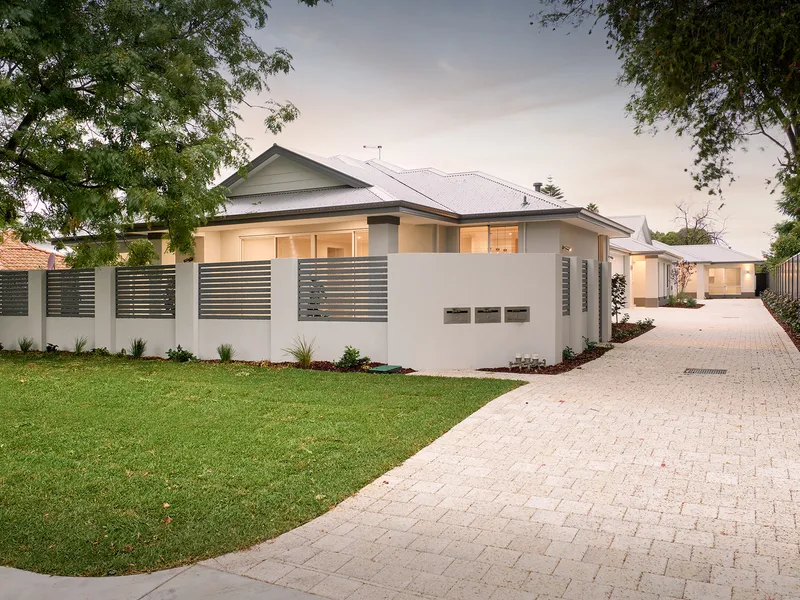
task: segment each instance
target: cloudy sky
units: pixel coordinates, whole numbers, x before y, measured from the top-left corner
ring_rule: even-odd
[[[572,204],[597,203],[604,215],[646,214],[652,230],[674,229],[675,203],[686,201],[701,207],[708,195],[695,191],[685,169],[693,163],[688,139],[677,139],[670,133],[636,136],[623,108],[631,91],[615,84],[619,66],[614,54],[606,49],[602,33],[543,31],[529,24],[529,15],[539,9],[535,0],[339,0],[312,9],[291,0],[274,0],[269,25],[256,36],[265,47],[284,46],[294,55],[294,73],[272,81],[272,98],[295,102],[302,116],[277,137],[263,131],[263,115],[254,110],[245,111],[241,132],[251,138],[254,155],[276,143],[327,156],[342,154],[367,160],[376,154],[362,146],[382,144],[384,160],[407,168],[431,166],[448,171],[481,170],[526,186],[551,176]],[[757,255],[768,248],[770,227],[780,218],[764,180],[774,173],[775,151],[759,140],[736,158],[737,181],[727,190],[722,215],[727,218],[727,240],[735,249]]]

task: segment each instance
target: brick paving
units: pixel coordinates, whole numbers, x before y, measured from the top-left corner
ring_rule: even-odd
[[[491,402],[423,450],[323,516],[299,528],[249,550],[206,561],[202,565],[336,600],[407,600],[420,597],[474,600],[561,599],[666,599],[787,600],[800,597],[800,355],[758,300],[717,300],[700,310],[632,309],[632,319],[654,316],[658,328],[578,370],[557,376],[526,376],[531,383]],[[683,375],[686,367],[728,369],[727,375]]]

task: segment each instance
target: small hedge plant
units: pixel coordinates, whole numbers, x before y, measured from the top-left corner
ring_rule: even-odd
[[[361,356],[360,352],[358,349],[351,346],[346,346],[342,357],[335,363],[334,363],[337,368],[350,370],[351,369],[359,369],[370,363],[370,358],[367,356]]]
[[[176,349],[169,349],[167,352],[167,356],[169,360],[182,363],[191,361],[196,359],[195,355],[189,351],[184,349],[179,345],[178,345]]]

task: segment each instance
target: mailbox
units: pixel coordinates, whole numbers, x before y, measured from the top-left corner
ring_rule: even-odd
[[[444,324],[466,324],[471,323],[471,315],[469,307],[452,307],[444,309]]]
[[[530,307],[526,306],[514,306],[510,307],[505,307],[505,323],[517,323],[530,322]]]
[[[475,323],[501,323],[501,307],[475,307]]]

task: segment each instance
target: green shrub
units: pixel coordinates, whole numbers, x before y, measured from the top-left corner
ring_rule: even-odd
[[[129,350],[130,357],[134,359],[139,359],[143,357],[147,347],[146,341],[142,338],[134,338],[130,343]]]
[[[562,354],[562,359],[565,361],[570,361],[575,359],[576,358],[576,354],[570,346],[567,346],[563,349]]]
[[[355,369],[360,368],[369,363],[371,359],[367,356],[361,356],[359,350],[351,346],[346,346],[343,355],[335,364],[336,367],[342,369]]]
[[[597,342],[591,340],[587,337],[584,336],[583,338],[585,346],[585,350],[586,352],[590,352],[594,351],[597,347],[598,346]]]
[[[85,352],[88,345],[88,338],[85,336],[79,336],[75,338],[74,347],[74,354],[81,354]]]
[[[18,339],[18,343],[19,347],[22,352],[29,352],[33,348],[34,342],[33,338],[25,336],[27,337],[22,337]]]
[[[291,356],[300,367],[307,368],[311,365],[316,349],[314,345],[314,340],[308,343],[304,337],[299,337],[294,340],[293,345],[289,348],[283,349],[284,352]]]
[[[217,348],[218,355],[221,362],[231,362],[235,354],[235,350],[231,344],[220,344]]]
[[[630,318],[630,314],[628,313],[624,313],[621,318],[620,321],[620,322],[624,324],[629,322]]]
[[[0,344],[0,350],[1,352],[4,348],[3,344],[2,343],[1,341]]]
[[[646,319],[636,321],[636,325],[641,328],[648,328],[654,326],[654,319],[652,318],[644,318]]]
[[[169,349],[167,352],[167,356],[169,360],[182,363],[191,361],[197,359],[190,351],[183,349],[179,344],[176,349]]]
[[[698,303],[696,298],[692,297],[688,297],[686,301],[687,306],[692,308],[696,307]]]
[[[111,355],[109,351],[106,347],[102,347],[98,348],[96,347],[91,352],[93,355],[98,356],[107,357]]]
[[[53,353],[58,352],[58,345],[52,343],[48,343],[47,342],[45,351],[48,353]]]

